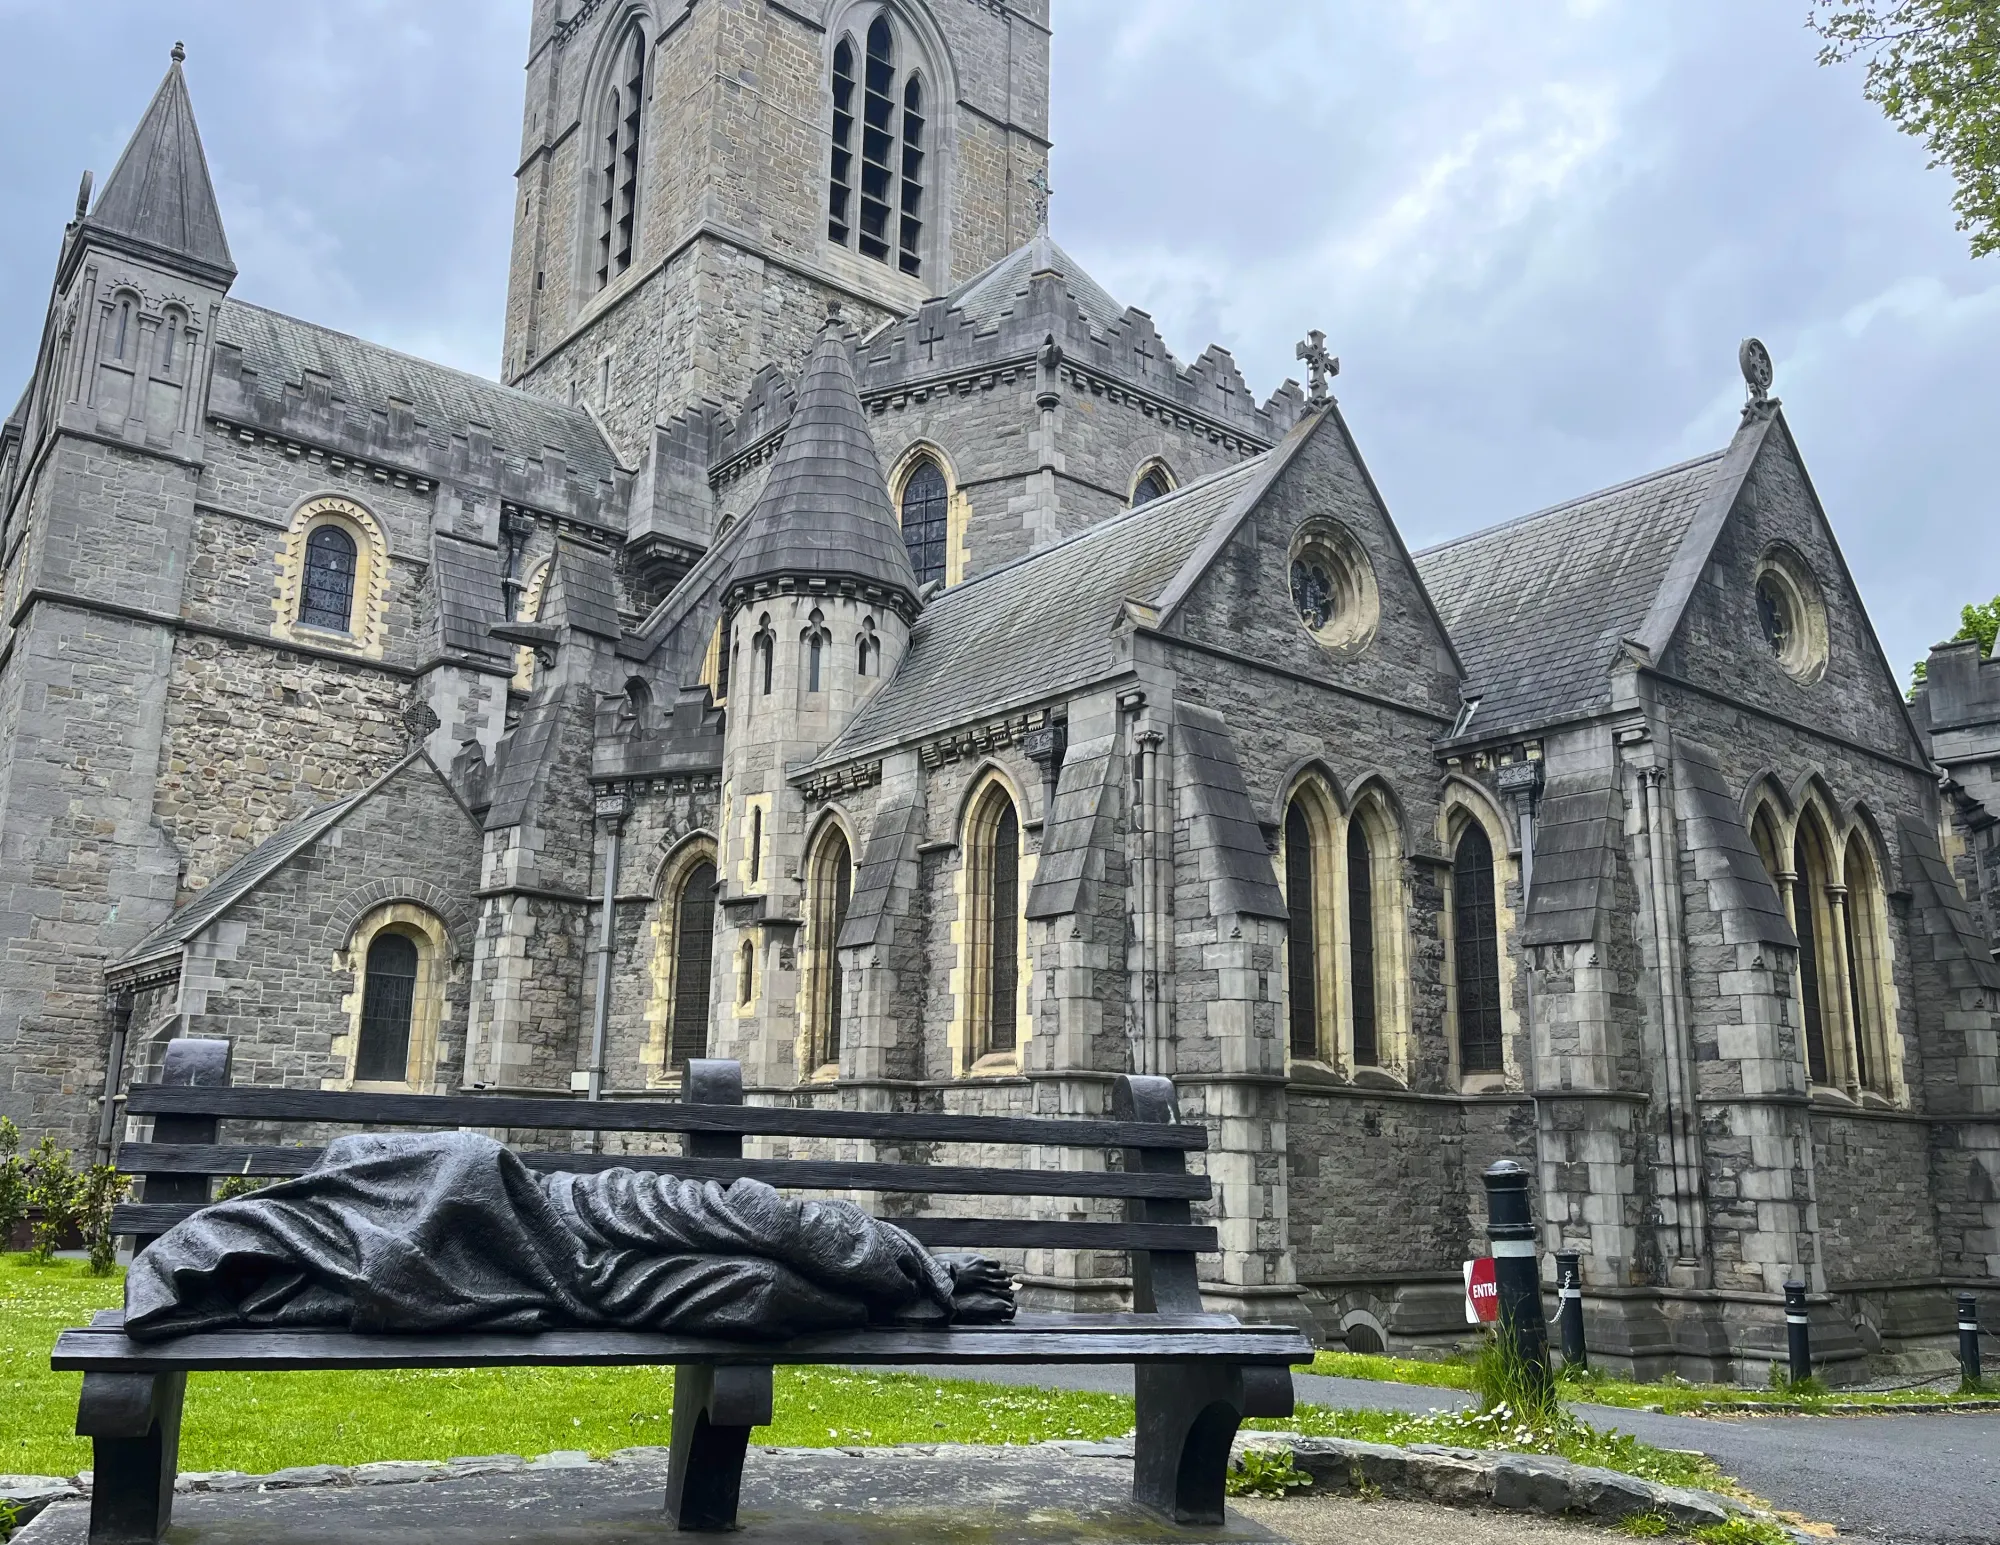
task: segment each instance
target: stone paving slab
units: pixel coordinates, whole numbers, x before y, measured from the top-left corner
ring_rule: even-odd
[[[752,1450],[745,1471],[741,1545],[1138,1545],[1184,1541],[1282,1541],[1283,1537],[1237,1513],[1224,1529],[1176,1529],[1130,1503],[1131,1464],[1107,1444],[986,1449]],[[273,1486],[270,1478],[236,1477],[177,1495],[170,1545],[568,1545],[655,1545],[686,1540],[664,1518],[665,1451],[626,1451],[608,1462],[503,1466],[450,1479],[311,1485],[301,1478]],[[86,1545],[88,1503],[58,1502],[15,1537],[15,1545]]]

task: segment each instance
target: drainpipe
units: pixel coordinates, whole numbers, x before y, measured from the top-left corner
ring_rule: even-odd
[[[619,875],[622,828],[631,808],[623,792],[599,795],[594,813],[606,832],[605,855],[600,903],[600,928],[597,948],[596,997],[594,1006],[591,1055],[587,1073],[586,1098],[593,1101],[602,1099],[615,942],[616,892]],[[593,1134],[593,1144],[601,1140],[601,1134]]]
[[[118,1093],[124,1067],[129,1028],[134,1004],[134,993],[128,988],[107,995],[111,1026],[97,1136],[97,1161],[101,1164],[110,1163]]]

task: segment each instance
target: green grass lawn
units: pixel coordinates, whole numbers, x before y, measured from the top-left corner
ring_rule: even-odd
[[[674,1378],[666,1368],[199,1374],[191,1376],[182,1433],[181,1468],[261,1473],[297,1465],[579,1450],[601,1455],[622,1447],[668,1442]],[[1132,1430],[1130,1398],[822,1368],[779,1368],[773,1425],[757,1430],[756,1442],[791,1446],[846,1446],[933,1442],[1030,1443],[1053,1438],[1106,1439]],[[89,1444],[72,1433],[81,1375],[52,1373],[47,1360],[57,1334],[122,1301],[121,1277],[91,1278],[77,1261],[39,1265],[13,1254],[0,1257],[0,1473],[73,1474],[89,1466]],[[1249,1424],[1392,1443],[1429,1442],[1556,1453],[1677,1484],[1716,1485],[1722,1480],[1706,1462],[1569,1422],[1531,1431],[1471,1413],[1414,1416],[1302,1406],[1294,1418]],[[1400,1377],[1404,1368],[1452,1384],[1470,1380],[1468,1366],[1322,1355],[1314,1370],[1368,1377]]]
[[[1816,1407],[1855,1405],[1893,1407],[1916,1399],[1925,1403],[1995,1398],[1992,1390],[1981,1393],[1922,1391],[1846,1391],[1818,1386],[1758,1389],[1731,1385],[1698,1384],[1671,1378],[1657,1383],[1639,1383],[1596,1374],[1564,1378],[1563,1391],[1566,1399],[1628,1409],[1657,1410],[1673,1415],[1732,1408],[1749,1409],[1770,1405]],[[1314,1374],[1465,1390],[1474,1389],[1473,1367],[1467,1360],[1427,1361],[1340,1352],[1318,1351],[1310,1370]]]

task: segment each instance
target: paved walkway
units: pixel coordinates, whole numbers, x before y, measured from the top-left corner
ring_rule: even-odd
[[[1597,1427],[1618,1429],[1661,1447],[1700,1450],[1750,1490],[1773,1504],[1837,1526],[1842,1532],[1925,1545],[2000,1545],[2000,1412],[1869,1417],[1761,1416],[1723,1418],[1671,1416],[1601,1406],[1577,1405],[1576,1412]],[[1359,1409],[1420,1412],[1470,1405],[1472,1396],[1450,1389],[1298,1374],[1294,1377],[1300,1403]],[[930,1369],[931,1376],[1131,1393],[1130,1369],[1119,1367]]]

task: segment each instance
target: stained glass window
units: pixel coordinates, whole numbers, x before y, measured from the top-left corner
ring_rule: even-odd
[[[358,549],[352,537],[338,525],[323,524],[312,529],[307,540],[299,619],[305,625],[346,633],[350,631]]]
[[[1157,468],[1148,472],[1135,487],[1131,500],[1131,507],[1136,508],[1163,496],[1169,489],[1165,476]]]
[[[1819,961],[1820,921],[1825,902],[1822,891],[1825,877],[1823,866],[1816,864],[1807,838],[1801,833],[1794,848],[1796,930],[1799,941],[1799,973],[1809,1075],[1813,1083],[1827,1084],[1830,1080],[1823,1012],[1824,998]]]
[[[1375,933],[1372,855],[1366,831],[1359,819],[1350,820],[1347,847],[1350,975],[1353,1017],[1353,1056],[1356,1066],[1373,1066],[1379,1063],[1378,1028],[1376,996]]]
[[[356,1080],[401,1082],[407,1078],[409,1045],[420,959],[415,943],[403,934],[384,931],[375,936],[366,955],[362,1017],[355,1069]]]
[[[913,570],[920,584],[943,580],[946,574],[949,493],[943,473],[935,461],[926,458],[913,469],[904,486],[901,519],[903,536]]]
[[[989,875],[988,913],[990,954],[987,1052],[1015,1050],[1019,970],[1018,966],[1019,890],[1019,821],[1011,801],[1005,803],[995,827]]]
[[[704,861],[692,868],[681,888],[675,908],[675,966],[670,1055],[672,1066],[684,1066],[689,1059],[706,1056],[717,870],[714,864]]]
[[[1458,1031],[1461,1070],[1468,1073],[1502,1071],[1503,1058],[1494,862],[1491,846],[1484,830],[1476,822],[1468,824],[1458,843],[1453,863],[1453,907]]]
[[[1290,1051],[1293,1057],[1314,1058],[1319,1057],[1318,944],[1314,903],[1314,862],[1310,824],[1301,805],[1295,800],[1288,810],[1285,826],[1286,897],[1289,917],[1288,960],[1288,1014]]]

